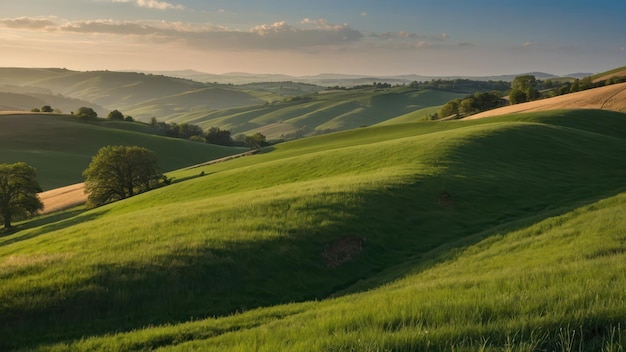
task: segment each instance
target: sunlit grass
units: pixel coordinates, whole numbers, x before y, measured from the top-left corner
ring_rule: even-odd
[[[133,350],[179,345],[182,349],[285,350],[442,350],[484,347],[505,350],[507,344],[554,349],[563,330],[581,330],[588,351],[608,340],[608,330],[617,329],[619,342],[623,335],[625,278],[620,266],[624,258],[623,195],[590,205],[624,191],[622,157],[626,151],[623,114],[590,112],[560,112],[550,116],[536,114],[473,122],[421,123],[368,128],[286,143],[259,155],[169,174],[180,182],[132,198],[68,217],[54,218],[0,239],[0,327],[4,336],[0,348],[48,346],[66,341],[69,349]],[[364,240],[362,251],[338,267],[329,266],[322,255],[330,243],[351,236]],[[596,118],[598,126],[586,124],[586,118]]]

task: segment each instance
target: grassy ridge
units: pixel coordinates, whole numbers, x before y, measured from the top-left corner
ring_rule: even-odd
[[[38,180],[44,189],[50,189],[83,181],[82,172],[100,148],[106,145],[138,145],[152,150],[156,153],[160,167],[167,171],[241,152],[240,148],[230,148],[158,136],[145,125],[125,122],[104,121],[96,123],[83,123],[70,116],[47,114],[21,114],[17,115],[0,115],[0,162],[5,163],[24,161],[36,167],[38,171]]]
[[[220,351],[289,351],[294,350],[335,351],[446,351],[451,350],[522,351],[537,350],[566,351],[570,350],[617,351],[626,344],[624,288],[626,284],[626,272],[620,269],[626,259],[625,232],[626,220],[622,214],[626,203],[626,195],[622,194],[510,232],[507,227],[499,228],[496,234],[451,255],[447,250],[434,251],[427,256],[438,264],[430,266],[416,266],[417,258],[409,259],[404,266],[410,269],[401,280],[375,290],[320,302],[293,304],[257,310],[228,317],[155,328],[53,346],[53,350],[136,350],[159,348],[163,351],[215,350]]]
[[[282,128],[274,135],[270,129],[266,131],[270,139],[280,138],[285,131],[293,132],[300,128],[307,128],[311,131],[336,130],[346,130],[355,128],[365,125],[373,125],[395,117],[428,107],[440,105],[463,94],[440,91],[420,91],[402,87],[398,87],[391,89],[365,89],[353,91],[332,91],[308,96],[304,99],[278,104],[254,107],[227,109],[203,113],[195,112],[188,112],[172,115],[167,118],[176,122],[187,122],[197,124],[206,129],[216,126],[228,129],[235,133],[250,133],[271,124],[279,123],[284,126],[289,126],[289,129]]]
[[[345,298],[341,305],[331,302],[280,307],[208,322],[217,333],[264,325],[237,338],[216,341],[232,348],[250,346],[252,337],[273,346],[274,340],[322,349],[366,348],[358,343],[381,341],[380,348],[409,349],[427,342],[408,336],[422,325],[436,336],[437,345],[470,332],[471,343],[479,343],[480,336],[494,336],[494,342],[522,333],[524,344],[530,331],[545,329],[555,335],[549,319],[535,325],[537,312],[551,313],[551,303],[555,304],[554,322],[595,324],[604,329],[619,323],[619,318],[599,309],[594,317],[591,302],[568,316],[561,314],[578,303],[573,299],[558,301],[560,287],[544,296],[531,296],[523,307],[509,307],[511,300],[486,300],[482,306],[473,303],[498,287],[505,295],[508,272],[496,270],[518,260],[491,253],[492,265],[474,266],[486,270],[475,278],[450,275],[450,281],[437,281],[438,272],[414,281],[407,273],[427,270],[457,246],[467,246],[500,233],[493,243],[514,231],[624,190],[622,154],[626,152],[626,121],[623,114],[593,111],[575,111],[522,115],[506,118],[383,126],[317,137],[277,146],[273,152],[173,174],[177,178],[191,178],[204,171],[205,175],[72,217],[37,226],[0,239],[0,327],[7,338],[0,347],[46,344],[167,323],[174,324],[213,315],[227,315],[257,307],[324,298],[343,292],[355,292],[394,282],[394,290]],[[324,258],[325,248],[350,235],[365,239],[364,250],[342,266],[330,267]],[[128,335],[129,343],[155,338],[148,346],[159,346],[157,335],[166,330],[181,333],[178,342],[195,338],[186,329],[207,330],[191,322],[182,326]],[[624,292],[624,279],[612,270],[605,274],[615,278],[615,287],[605,291],[609,308],[621,310],[614,292]],[[578,293],[573,276],[561,273],[557,271],[540,280],[540,286],[561,277],[572,282],[564,287]],[[588,129],[587,119],[597,119],[610,126]],[[305,320],[276,320],[306,310]],[[615,240],[607,241],[608,248],[619,248],[619,232]],[[417,285],[425,285],[427,292],[408,294]],[[416,302],[433,302],[425,314]],[[513,322],[517,312],[527,314],[518,326]],[[605,296],[599,281],[589,287]],[[591,270],[582,277],[596,277],[598,269]],[[546,244],[546,254],[561,248]],[[464,262],[451,268],[473,268]],[[463,298],[455,293],[464,288],[468,290]],[[517,284],[533,287],[525,278]],[[308,330],[294,329],[312,322]],[[276,330],[275,336],[259,332]],[[545,255],[547,261],[559,256]],[[597,232],[594,224],[587,232]]]

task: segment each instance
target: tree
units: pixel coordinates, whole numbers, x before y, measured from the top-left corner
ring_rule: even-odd
[[[19,162],[12,164],[0,164],[0,217],[3,221],[5,230],[12,227],[11,223],[14,218],[22,217],[36,214],[38,211],[43,209],[43,205],[38,196],[37,193],[42,191],[40,186],[36,180],[36,169],[24,162]]]
[[[124,115],[117,109],[110,112],[107,117],[110,120],[124,121]]]
[[[580,83],[579,79],[575,79],[570,87],[569,93],[573,93],[577,92],[581,90]]]
[[[97,114],[92,108],[86,107],[80,107],[75,114],[79,119],[87,121],[90,120],[94,120],[97,118]]]
[[[50,113],[54,111],[50,105],[44,105],[43,107],[42,105],[41,112]]]
[[[528,101],[526,93],[524,91],[517,89],[513,89],[509,94],[509,100],[511,104],[516,104],[523,103]]]
[[[88,195],[88,203],[95,206],[130,197],[149,190],[157,186],[160,180],[166,180],[158,168],[156,157],[153,152],[145,148],[136,146],[106,146],[99,150],[83,174],[86,179],[85,184],[85,191]]]
[[[211,127],[208,131],[205,137],[207,142],[207,143],[214,144],[218,145],[231,146],[233,143],[230,131],[226,130],[222,130],[216,127]]]
[[[522,76],[518,76],[512,81],[511,86],[512,89],[509,95],[511,104],[521,103],[538,99],[541,96],[538,90],[538,83],[534,75],[523,75]]]
[[[453,115],[456,117],[460,116],[459,115],[459,107],[461,102],[459,98],[454,100],[450,101],[443,106],[439,111],[438,114],[439,118],[445,118],[449,117]]]
[[[267,144],[266,141],[266,137],[262,134],[258,132],[251,136],[245,136],[244,138],[244,142],[253,149],[259,149]]]

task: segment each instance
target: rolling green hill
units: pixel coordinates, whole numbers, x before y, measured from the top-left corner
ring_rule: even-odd
[[[285,101],[261,106],[227,109],[208,113],[192,112],[173,115],[171,121],[197,124],[206,129],[216,126],[229,130],[234,134],[242,133],[249,134],[260,131],[270,139],[278,139],[298,133],[304,135],[352,129],[375,124],[425,108],[440,105],[452,99],[463,96],[464,94],[444,91],[426,90],[418,90],[405,87],[396,87],[389,89],[379,89],[369,88],[346,91],[328,91],[313,95],[292,98]]]
[[[11,163],[24,160],[38,169],[38,181],[45,190],[84,181],[82,172],[100,148],[107,145],[136,145],[145,147],[154,151],[163,170],[168,171],[241,152],[243,148],[232,148],[163,137],[155,134],[155,130],[146,125],[138,123],[107,121],[84,123],[73,117],[67,115],[45,114],[0,114],[0,163]]]
[[[22,225],[22,231],[0,238],[0,332],[0,349],[33,348],[57,350],[149,350],[159,348],[187,350],[395,350],[402,351],[421,350],[555,350],[575,345],[589,351],[623,346],[626,326],[625,223],[625,195],[626,114],[605,111],[579,110],[523,114],[472,121],[426,122],[370,127],[294,141],[255,156],[169,174],[182,182],[86,212],[36,219]]]
[[[0,93],[0,108],[28,111],[35,107],[47,104],[66,112],[74,111],[81,106],[91,106],[103,117],[114,109],[147,123],[154,117],[161,121],[171,123],[195,123],[206,129],[213,127],[231,130],[233,135],[241,133],[251,134],[261,131],[270,139],[308,135],[350,129],[365,125],[371,125],[424,108],[440,105],[464,94],[440,90],[421,90],[402,87],[387,89],[368,88],[346,91],[342,90],[324,91],[322,86],[295,82],[261,82],[238,85],[210,83],[202,83],[186,79],[141,73],[100,71],[79,72],[61,69],[0,68],[0,87],[12,94],[21,94],[21,104],[4,104]],[[3,100],[17,102],[9,97]],[[371,80],[362,83],[370,86]]]
[[[136,118],[147,121],[154,116],[164,119],[166,114],[173,109],[192,109],[196,108],[211,109],[249,105],[253,103],[259,104],[264,101],[228,85],[222,85],[197,82],[185,79],[131,72],[94,71],[82,72],[62,69],[0,68],[0,86],[10,87],[16,86],[23,90],[44,89],[64,96],[89,102],[104,107],[110,111],[116,109],[128,114],[126,110],[132,111]],[[144,111],[151,105],[154,109],[155,100],[164,100],[155,103],[162,104],[165,110],[157,109]],[[80,105],[75,107],[71,111],[77,109]],[[142,109],[137,108],[142,105]]]

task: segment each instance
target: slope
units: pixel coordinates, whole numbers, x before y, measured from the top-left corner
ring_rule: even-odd
[[[133,72],[93,71],[84,72],[61,69],[0,68],[0,85],[7,87],[15,86],[21,91],[27,90],[44,89],[53,93],[90,102],[111,110],[118,109],[124,112],[130,110],[135,118],[147,121],[154,116],[164,118],[168,111],[188,109],[198,106],[211,105],[210,109],[247,105],[254,103],[261,104],[262,100],[228,85],[220,85],[197,82],[185,79]],[[153,101],[159,99],[166,99],[163,103],[166,109],[162,111]],[[218,94],[210,94],[213,88]],[[80,105],[71,109],[77,109]]]
[[[483,238],[521,228],[624,190],[622,154],[626,152],[626,120],[624,114],[601,111],[560,111],[472,121],[430,122],[369,128],[305,139],[276,146],[270,153],[170,174],[179,179],[193,179],[64,219],[43,220],[24,225],[23,231],[0,239],[0,272],[4,280],[0,296],[0,328],[6,337],[0,347],[35,346],[163,324],[174,324],[209,316],[219,316],[284,303],[324,299],[334,295],[377,287],[404,277],[408,270],[423,270],[434,264],[427,255],[437,250],[442,256],[462,244],[467,246]],[[460,304],[457,313],[468,317],[467,329],[482,313]],[[361,331],[358,324],[346,331],[338,321],[329,318],[327,333]],[[382,325],[391,330],[404,326],[402,315]],[[591,320],[603,328],[620,322],[608,314],[605,320]],[[485,324],[500,317],[500,307],[483,317]],[[270,320],[288,314],[279,308],[268,313]],[[579,319],[594,318],[587,310],[582,310]],[[608,307],[624,310],[612,299]],[[617,292],[623,292],[622,281],[617,281]],[[538,310],[528,310],[529,322]],[[550,310],[551,295],[543,309]],[[363,319],[375,317],[364,311]],[[577,304],[573,298],[564,307]],[[516,316],[514,310],[503,318]],[[315,309],[313,315],[326,314]]]
[[[147,126],[136,123],[103,121],[95,123],[83,123],[70,116],[51,114],[0,114],[0,162],[5,163],[25,161],[38,169],[38,180],[44,189],[51,189],[83,181],[82,173],[98,150],[105,145],[136,145],[145,147],[155,152],[160,166],[164,171],[168,171],[229,155],[241,152],[243,148],[232,148],[168,138],[148,133],[151,129]]]
[[[477,119],[486,117],[516,113],[538,111],[546,111],[560,109],[600,109],[621,112],[626,112],[626,83],[621,83],[587,90],[546,99],[513,105],[487,111],[467,117],[466,119]]]
[[[6,93],[0,92],[0,111],[30,111],[34,108],[40,109],[42,106],[47,105],[62,112],[69,113],[76,110],[82,106],[88,106],[92,108],[101,116],[106,116],[106,109],[92,103],[77,99],[69,98],[59,95],[54,95],[46,93],[26,92],[22,93]]]
[[[317,94],[288,98],[283,101],[255,107],[227,109],[208,113],[196,112],[184,113],[170,116],[171,121],[195,123],[206,129],[217,126],[230,130],[234,134],[242,133],[251,134],[260,131],[270,139],[280,139],[290,134],[308,135],[346,130],[374,124],[420,109],[440,105],[464,94],[442,91],[413,89],[406,87],[396,87],[389,89],[379,89],[369,88],[347,91],[327,91]]]
[[[626,286],[626,272],[622,270],[626,257],[626,218],[622,215],[626,205],[626,193],[520,228],[502,226],[494,234],[462,249],[451,252],[445,247],[406,261],[403,270],[394,269],[401,278],[377,289],[319,302],[296,303],[246,312],[228,317],[212,318],[175,325],[156,327],[50,346],[56,351],[75,350],[117,350],[134,351],[150,349],[161,351],[239,351],[246,350],[269,351],[438,351],[457,350],[480,351],[620,351],[626,342],[624,290]]]

